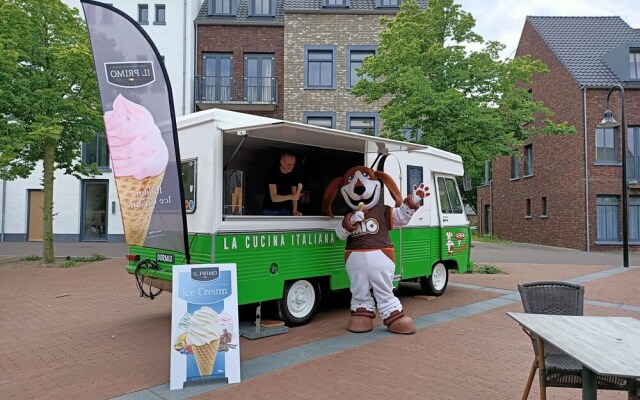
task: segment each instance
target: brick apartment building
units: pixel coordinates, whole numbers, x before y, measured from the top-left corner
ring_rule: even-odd
[[[194,100],[196,111],[211,108],[222,108],[279,119],[283,119],[284,89],[284,3],[280,0],[242,0],[238,1],[224,0],[205,0],[195,21],[196,30],[195,35],[195,64],[196,73],[194,93]]]
[[[553,136],[539,135],[528,139],[519,150],[519,157],[501,157],[492,161],[491,175],[478,190],[479,232],[509,240],[585,250],[614,250],[622,245],[622,162],[627,162],[628,188],[629,244],[640,245],[640,113],[640,29],[633,29],[619,17],[530,17],[526,19],[516,56],[527,55],[546,63],[549,73],[534,77],[530,88],[533,100],[541,100],[556,114],[551,118],[556,122],[566,121],[576,127],[576,133],[568,136]],[[625,93],[625,108],[628,141],[626,154],[621,154],[622,135],[619,128],[597,128],[607,107],[607,93],[615,85],[623,86]],[[621,92],[615,88],[611,94],[609,107],[619,123],[622,116]]]

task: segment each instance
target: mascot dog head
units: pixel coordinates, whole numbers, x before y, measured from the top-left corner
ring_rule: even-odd
[[[322,202],[322,212],[327,215],[333,217],[333,213],[331,209],[334,200],[339,189],[347,205],[354,210],[358,210],[358,204],[363,202],[365,210],[369,210],[379,202],[380,194],[383,189],[383,184],[386,186],[395,202],[395,206],[399,207],[402,202],[400,191],[391,177],[386,173],[362,166],[358,166],[350,169],[341,177],[335,179],[329,184],[325,190]]]

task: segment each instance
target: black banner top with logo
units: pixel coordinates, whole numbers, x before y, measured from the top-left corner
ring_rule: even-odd
[[[110,5],[89,0],[81,0],[88,27],[104,115],[105,129],[120,206],[126,242],[130,245],[144,246],[176,251],[184,254],[187,264],[190,258],[188,246],[179,150],[172,93],[168,75],[157,49],[145,31],[129,16]]]

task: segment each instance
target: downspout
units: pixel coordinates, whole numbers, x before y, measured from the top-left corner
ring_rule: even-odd
[[[494,236],[494,223],[493,225],[495,209],[494,208],[493,194],[492,185],[492,180],[493,179],[489,180],[490,200],[490,224],[488,220],[487,223],[489,223],[490,232],[490,236]]]
[[[588,150],[587,141],[588,137],[587,124],[587,106],[586,102],[587,96],[587,88],[583,86],[583,112],[584,122],[583,120],[584,128],[584,158],[585,180],[585,211],[586,239],[586,251],[590,253],[590,229],[589,206],[589,186],[588,163]]]
[[[183,81],[182,88],[183,86],[182,107],[182,115],[186,115],[186,106],[187,88],[186,84],[187,62],[187,5],[187,0],[183,0],[183,12],[184,16],[183,31]]]
[[[0,225],[0,242],[4,242],[5,227],[6,207],[6,180],[2,180],[2,204],[1,217],[2,221]]]

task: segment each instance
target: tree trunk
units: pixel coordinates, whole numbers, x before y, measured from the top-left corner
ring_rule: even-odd
[[[45,263],[50,264],[55,262],[53,235],[53,200],[54,178],[54,162],[55,148],[53,143],[45,143],[44,148],[43,171],[44,194],[43,207],[43,259]]]

